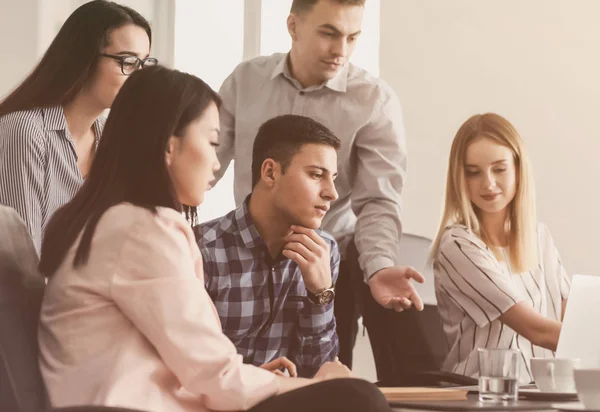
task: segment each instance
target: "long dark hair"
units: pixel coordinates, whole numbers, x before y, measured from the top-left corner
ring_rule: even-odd
[[[83,232],[74,260],[75,267],[85,264],[89,256],[91,243],[97,223],[106,210],[124,201],[156,212],[156,207],[168,207],[180,211],[185,210],[177,196],[166,165],[166,153],[169,137],[174,136],[183,137],[187,126],[204,113],[211,103],[221,106],[220,97],[204,82],[195,76],[159,66],[138,70],[127,80],[117,95],[106,123],[102,138],[88,176],[77,195],[54,214],[47,227],[41,251],[40,272],[48,277],[54,274],[79,236]]]
[[[128,24],[133,24],[145,29],[151,42],[152,38],[150,25],[147,20],[131,8],[107,0],[94,0],[79,7],[67,19],[40,61],[28,77],[0,103],[0,116],[17,111],[68,104],[80,92],[86,83],[94,73],[101,50],[108,44],[111,31]]]

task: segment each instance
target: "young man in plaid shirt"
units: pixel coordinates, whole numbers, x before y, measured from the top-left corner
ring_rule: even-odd
[[[223,217],[196,227],[195,232],[203,257],[206,287],[217,308],[224,332],[233,342],[246,363],[261,365],[274,371],[285,368],[293,375],[308,377],[314,375],[325,362],[335,360],[338,352],[338,340],[333,309],[334,287],[338,274],[340,258],[337,244],[332,236],[318,229],[331,203],[338,198],[334,183],[337,173],[337,151],[341,145],[339,139],[325,126],[307,117],[295,115],[283,115],[267,121],[260,127],[253,146],[252,163],[253,191],[240,206]]]

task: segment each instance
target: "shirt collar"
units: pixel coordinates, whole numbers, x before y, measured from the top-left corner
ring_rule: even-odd
[[[346,63],[340,70],[334,78],[327,81],[324,85],[312,86],[308,88],[303,88],[300,84],[291,74],[288,63],[289,59],[289,53],[283,56],[274,69],[271,76],[271,80],[278,76],[282,75],[292,83],[296,88],[309,91],[321,89],[322,87],[326,87],[332,90],[340,92],[346,92],[347,88],[347,82],[349,63]]]
[[[235,216],[234,218],[243,242],[246,248],[251,249],[261,249],[264,253],[268,264],[272,266],[280,262],[288,259],[281,253],[275,258],[271,258],[266,244],[252,220],[249,210],[249,203],[251,194],[246,197],[246,198],[242,204],[235,210]]]
[[[250,249],[260,247],[266,246],[266,245],[253,222],[249,210],[250,195],[248,195],[244,201],[235,211],[234,217],[241,237],[246,247]]]
[[[59,105],[55,106],[42,108],[44,123],[46,130],[63,130],[67,129],[67,124],[65,115],[62,106]]]
[[[45,130],[67,130],[68,127],[63,107],[60,105],[42,108]],[[102,114],[94,123],[95,145],[97,146],[101,137],[105,125],[106,119]]]
[[[106,121],[106,119],[104,116],[100,116],[94,123],[95,141],[95,142],[96,147],[98,145],[103,132]]]

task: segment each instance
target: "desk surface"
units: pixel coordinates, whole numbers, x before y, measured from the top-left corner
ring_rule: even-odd
[[[540,401],[534,401],[522,400],[506,405],[497,405],[478,402],[478,395],[474,394],[469,394],[467,400],[453,401],[420,401],[410,402],[410,404],[423,405],[423,408],[416,408],[407,406],[397,407],[392,407],[393,411],[397,412],[436,411],[524,411],[552,412],[557,410],[551,406],[556,402]],[[425,405],[430,405],[430,407],[425,409]]]

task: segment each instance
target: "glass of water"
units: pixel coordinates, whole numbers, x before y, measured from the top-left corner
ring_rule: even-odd
[[[516,401],[518,397],[518,376],[520,351],[513,349],[482,349],[478,349],[479,363],[479,400],[483,402],[499,402]]]

